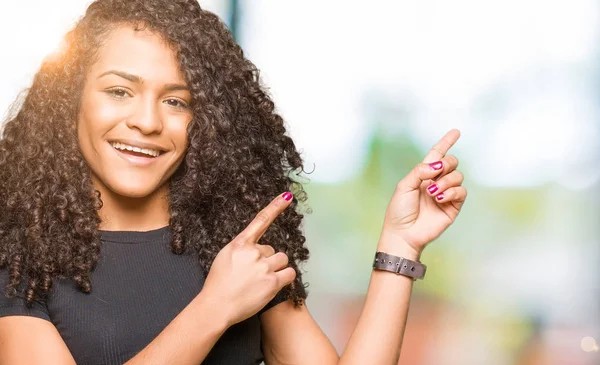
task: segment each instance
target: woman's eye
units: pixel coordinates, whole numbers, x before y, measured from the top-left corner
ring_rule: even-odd
[[[121,99],[126,97],[131,96],[127,90],[120,88],[114,88],[106,91],[108,94],[118,99]]]
[[[189,109],[189,108],[188,104],[178,99],[172,98],[165,100],[165,103],[173,107],[183,109]]]

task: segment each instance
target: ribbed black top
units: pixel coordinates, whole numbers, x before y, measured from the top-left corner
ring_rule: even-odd
[[[169,226],[145,232],[121,231],[101,231],[102,246],[100,259],[92,274],[92,292],[88,294],[82,293],[71,280],[56,280],[47,301],[38,303],[28,309],[22,299],[8,299],[0,294],[0,317],[12,315],[28,315],[51,321],[56,327],[79,365],[94,364],[122,364],[134,356],[154,339],[201,290],[204,282],[204,276],[196,259],[188,255],[175,255],[170,250],[170,231]],[[258,314],[230,328],[217,343],[203,364],[259,364],[262,360],[260,323]],[[4,287],[7,279],[7,271],[0,271],[0,287]],[[278,296],[264,308],[269,308],[283,300]]]

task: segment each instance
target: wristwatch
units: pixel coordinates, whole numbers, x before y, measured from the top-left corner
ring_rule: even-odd
[[[373,269],[393,272],[397,274],[404,275],[414,279],[412,280],[423,279],[427,268],[425,265],[417,261],[413,261],[405,258],[392,255],[382,252],[376,252],[373,265]]]

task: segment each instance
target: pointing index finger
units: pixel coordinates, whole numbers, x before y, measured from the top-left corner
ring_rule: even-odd
[[[273,199],[270,204],[260,211],[250,223],[238,236],[241,240],[242,243],[257,243],[258,241],[277,217],[282,212],[288,207],[293,197],[290,192],[286,192]]]
[[[460,131],[456,129],[452,129],[443,136],[441,140],[436,143],[427,154],[423,161],[424,163],[428,163],[435,162],[441,160],[445,156],[448,151],[456,142],[460,136]]]

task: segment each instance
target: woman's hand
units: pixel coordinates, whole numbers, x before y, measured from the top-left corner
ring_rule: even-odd
[[[295,269],[288,267],[288,258],[286,254],[281,252],[275,253],[273,247],[257,243],[278,215],[288,207],[293,196],[288,192],[277,197],[255,217],[248,227],[218,253],[214,260],[201,293],[209,301],[219,308],[219,312],[224,313],[226,317],[227,327],[242,321],[259,312],[283,287],[293,282],[296,275]]]
[[[428,153],[422,163],[418,164],[406,177],[399,182],[386,211],[382,233],[382,241],[388,242],[393,241],[397,244],[404,245],[418,257],[428,243],[434,240],[452,224],[458,215],[467,195],[466,189],[461,185],[463,181],[463,174],[456,169],[458,165],[458,159],[454,156],[446,154],[460,136],[460,132],[455,129],[447,133]]]

